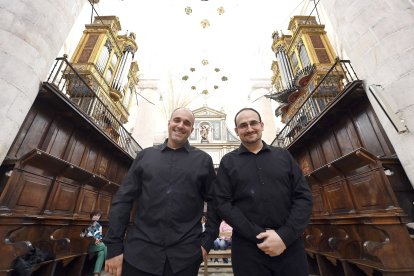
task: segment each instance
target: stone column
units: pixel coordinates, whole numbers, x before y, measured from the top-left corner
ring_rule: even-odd
[[[0,100],[1,104],[0,111],[0,120],[2,128],[0,132],[0,163],[3,161],[38,92],[40,83],[45,80],[50,69],[83,6],[88,4],[88,0],[49,0],[41,1],[19,0],[0,0]]]
[[[327,19],[326,24],[332,28],[333,32],[327,29],[328,34],[336,49],[337,53],[345,53],[350,59],[359,78],[364,80],[367,93],[377,115],[395,149],[398,156],[412,184],[414,185],[414,51],[413,43],[414,39],[414,0],[351,0],[347,1],[338,0],[320,1]],[[377,90],[389,105],[388,111],[394,113],[397,119],[402,121],[408,130],[404,132],[397,132],[389,119],[368,90],[370,85],[379,85]]]
[[[270,80],[265,78],[256,78],[251,80],[251,89],[249,94],[250,102],[249,107],[252,107],[258,111],[261,115],[262,120],[264,124],[264,130],[262,134],[262,138],[267,144],[271,144],[273,140],[276,136],[276,118],[274,114],[274,110],[270,99],[267,99],[264,95],[269,93],[272,89],[272,85],[270,84]]]
[[[158,90],[159,80],[157,79],[140,79],[138,86],[138,93],[146,98],[138,97],[138,107],[134,129],[132,135],[136,141],[138,141],[142,148],[146,148],[154,145],[155,144],[163,143],[166,137],[167,123],[159,108],[161,106],[159,88]],[[133,97],[137,97],[134,94]]]

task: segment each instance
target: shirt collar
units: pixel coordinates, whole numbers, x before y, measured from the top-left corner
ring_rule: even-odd
[[[188,153],[190,150],[190,145],[188,140],[187,140],[183,147],[177,149],[175,150],[180,150],[184,148]],[[163,151],[167,149],[167,148],[171,150],[174,150],[172,149],[167,146],[168,138],[167,138],[161,146],[161,151]]]
[[[239,148],[239,152],[237,153],[242,154],[247,152],[251,152],[242,144],[240,144]],[[269,145],[265,143],[266,142],[262,140],[263,146],[261,150],[258,152],[265,151],[270,151],[271,149]]]

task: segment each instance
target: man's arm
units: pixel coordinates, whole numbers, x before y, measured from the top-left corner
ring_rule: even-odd
[[[106,260],[105,265],[105,271],[114,276],[121,276],[122,274],[123,255],[123,254],[116,256]]]
[[[289,160],[291,175],[292,195],[291,200],[292,204],[289,215],[284,225],[274,230],[284,243],[286,247],[288,247],[301,236],[304,230],[307,226],[310,220],[312,209],[312,195],[307,182],[300,168],[292,156],[287,150],[283,150],[287,159]]]
[[[255,243],[262,242],[260,240],[255,237],[260,233],[266,231],[263,228],[253,223],[249,220],[247,218],[241,210],[232,204],[233,198],[232,185],[228,175],[227,170],[223,164],[222,161],[218,170],[216,183],[215,186],[216,203],[218,212],[219,214],[227,223],[233,227],[233,231],[235,231],[240,234],[247,239]]]
[[[207,166],[208,170],[208,175],[206,179],[204,195],[204,201],[207,202],[207,213],[205,226],[205,230],[202,234],[202,248],[206,251],[202,254],[209,252],[212,246],[215,239],[218,237],[219,227],[221,220],[214,205],[214,188],[216,176],[211,158],[208,158],[208,162]]]
[[[109,228],[103,242],[107,245],[107,257],[110,267],[109,265],[108,269],[116,271],[116,269],[111,267],[111,264],[119,263],[119,257],[117,262],[111,262],[110,260],[117,256],[123,255],[123,243],[126,230],[129,223],[130,214],[134,200],[138,197],[141,190],[141,182],[139,176],[139,163],[142,158],[143,153],[139,153],[130,168],[119,189],[113,198],[111,208],[109,214]]]
[[[277,256],[284,252],[285,249],[287,248],[285,244],[278,234],[277,234],[275,230],[271,229],[269,229],[265,231],[267,232],[260,233],[257,237],[259,239],[263,239],[263,243],[257,244],[257,247],[260,249],[266,254],[272,257]]]

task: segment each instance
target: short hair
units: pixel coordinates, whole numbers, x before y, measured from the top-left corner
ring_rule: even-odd
[[[190,112],[194,120],[193,125],[195,122],[195,116],[193,112],[194,111],[192,111],[189,109],[185,107],[177,107],[179,108],[175,108],[171,113],[170,118],[171,121],[173,115],[176,111],[181,109],[186,110]]]
[[[101,210],[98,209],[93,211],[90,213],[90,218],[92,219],[93,216],[97,215],[102,216],[102,214]]]
[[[234,122],[236,127],[237,127],[236,119],[239,114],[244,111],[249,110],[254,112],[258,115],[259,119],[259,122],[262,122],[261,117],[261,116],[258,111],[252,108],[243,108],[237,112],[234,118]]]

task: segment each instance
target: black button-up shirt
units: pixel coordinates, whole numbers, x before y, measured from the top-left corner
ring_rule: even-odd
[[[201,245],[208,251],[218,233],[219,220],[215,212],[211,210],[212,204],[208,204],[206,231],[202,234],[201,220],[204,204],[212,199],[215,174],[211,157],[206,153],[187,144],[183,147],[175,150],[168,148],[166,143],[142,150],[135,159],[113,200],[109,216],[109,228],[104,241],[108,248],[108,259],[123,253],[125,260],[140,270],[161,276],[167,256],[174,273],[183,269],[201,259]],[[125,243],[123,238],[130,219],[130,211],[135,200],[138,202],[133,225],[128,228]]]
[[[287,150],[267,145],[263,141],[263,148],[256,154],[250,152],[242,145],[237,149],[227,154],[222,158],[217,177],[217,182],[215,186],[218,212],[233,228],[233,236],[257,243],[256,236],[267,228],[274,229],[284,242],[287,247],[300,237],[310,220],[312,204],[312,198],[310,190],[300,168]]]

